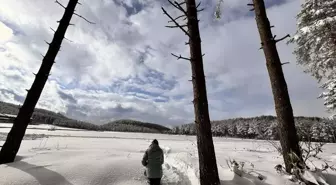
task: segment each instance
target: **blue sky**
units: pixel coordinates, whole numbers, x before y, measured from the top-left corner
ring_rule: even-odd
[[[90,121],[99,124],[111,120],[127,118],[170,125],[192,122],[194,118],[192,100],[192,84],[188,81],[191,77],[190,62],[176,59],[169,53],[174,53],[189,56],[189,48],[183,44],[188,39],[180,30],[166,28],[168,18],[163,15],[161,5],[174,15],[178,13],[164,0],[101,0],[93,1],[83,0],[81,5],[76,8],[77,12],[97,24],[91,25],[76,17],[71,20],[76,26],[70,26],[65,36],[74,42],[64,40],[49,79],[37,106],[59,112],[77,119]],[[246,5],[250,1],[225,0],[222,9],[222,20],[214,20],[215,0],[202,0],[202,5],[207,9],[199,14],[205,70],[211,119],[217,120],[234,117],[255,116],[263,114],[274,114],[273,99],[263,53],[259,50],[260,42],[253,14]],[[37,72],[42,59],[41,54],[45,54],[48,46],[43,42],[52,40],[52,32],[49,28],[57,29],[56,21],[60,19],[64,10],[52,1],[39,0],[29,1],[19,1],[3,0],[0,11],[0,100],[13,103],[22,103],[26,93],[25,89],[30,88],[34,77],[32,72]],[[322,101],[316,98],[321,91],[316,81],[307,74],[303,73],[303,68],[295,64],[295,57],[292,53],[294,46],[280,43],[278,47],[282,62],[292,62],[284,66],[284,70],[295,115],[316,116],[327,116]],[[277,26],[273,30],[278,36],[295,33],[296,25],[295,17],[300,8],[300,2],[296,0],[266,0],[267,9],[271,23]],[[68,0],[60,0],[65,5]]]

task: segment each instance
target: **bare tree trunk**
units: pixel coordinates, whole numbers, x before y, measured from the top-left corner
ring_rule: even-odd
[[[208,104],[205,79],[203,65],[203,59],[201,47],[201,41],[198,22],[197,14],[197,10],[195,0],[186,0],[187,15],[189,36],[189,40],[192,74],[192,78],[194,97],[193,104],[194,102],[194,107],[195,119],[197,135],[197,141],[199,161],[200,177],[200,181],[201,185],[219,185],[220,183],[218,173],[216,158],[212,136],[211,125],[208,108]]]
[[[267,68],[270,79],[274,100],[276,113],[278,122],[280,139],[286,171],[290,173],[292,166],[291,158],[289,154],[292,152],[296,154],[301,160],[302,158],[297,133],[294,120],[293,112],[288,92],[287,87],[282,68],[282,64],[279,57],[276,46],[276,43],[284,39],[289,36],[289,35],[277,40],[272,35],[270,23],[267,17],[264,1],[262,0],[253,0],[253,4],[256,16],[256,21],[262,43],[262,47],[265,55]]]
[[[190,45],[190,58],[183,57],[171,54],[179,59],[182,59],[190,61],[192,70],[192,78],[194,98],[193,102],[194,106],[195,119],[197,138],[197,143],[199,160],[200,178],[200,185],[220,185],[215,152],[212,136],[210,119],[209,114],[206,87],[203,64],[203,56],[201,46],[201,41],[197,13],[203,10],[198,8],[200,3],[196,6],[195,0],[186,0],[180,3],[176,1],[173,2],[168,0],[170,4],[182,13],[182,15],[175,18],[171,17],[164,8],[162,8],[163,12],[170,18],[169,22],[173,22],[176,26],[166,26],[172,28],[179,28],[189,37],[189,42],[185,44]],[[187,25],[181,25],[176,21],[182,18],[187,21]],[[181,6],[186,4],[186,10]],[[184,26],[189,29],[185,31]]]
[[[65,35],[67,29],[70,23],[70,21],[74,13],[78,0],[70,0],[66,8],[63,16],[55,33],[52,41],[49,45],[48,51],[43,59],[41,66],[38,72],[32,85],[30,90],[28,90],[27,96],[14,122],[13,126],[8,134],[7,138],[0,152],[0,164],[8,163],[13,162],[19,149],[27,127],[30,121],[30,119],[34,111],[36,105],[39,99],[47,80],[57,54],[61,46],[62,41]]]

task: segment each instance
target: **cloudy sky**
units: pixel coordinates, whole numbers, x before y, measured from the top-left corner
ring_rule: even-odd
[[[170,53],[174,53],[189,56],[189,48],[183,43],[188,40],[181,30],[166,28],[168,18],[163,15],[161,5],[174,15],[179,15],[165,0],[81,0],[82,4],[76,8],[77,12],[97,24],[92,25],[74,16],[72,22],[76,26],[70,26],[65,36],[73,42],[64,40],[49,79],[37,106],[63,113],[71,117],[96,123],[117,119],[128,118],[168,125],[174,125],[193,121],[192,88],[190,62],[175,59]],[[214,15],[216,0],[201,0],[206,10],[199,14],[202,43],[210,113],[211,119],[215,120],[234,117],[256,116],[263,114],[274,114],[273,100],[263,52],[259,50],[260,42],[254,18],[254,14],[248,11],[247,0],[224,0],[221,20],[215,20]],[[45,54],[47,47],[44,41],[51,41],[53,34],[49,27],[56,29],[64,10],[52,0],[28,0],[22,1],[0,0],[0,101],[21,104],[26,96],[25,89],[29,89],[41,63],[41,54]],[[321,91],[316,81],[307,74],[302,73],[303,69],[295,63],[295,57],[292,53],[294,46],[282,42],[278,46],[282,62],[292,62],[284,66],[284,70],[295,115],[314,116],[327,116],[322,101],[316,98]],[[296,28],[295,16],[300,9],[300,2],[296,0],[266,0],[267,11],[271,23],[275,25],[273,32],[280,37],[288,33],[293,34]],[[69,0],[60,0],[65,6]]]

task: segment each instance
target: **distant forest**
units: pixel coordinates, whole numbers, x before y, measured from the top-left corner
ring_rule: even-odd
[[[125,119],[113,121],[109,123],[101,125],[97,125],[90,123],[71,119],[59,113],[57,113],[43,109],[38,109],[36,108],[32,117],[31,124],[46,124],[65,127],[99,131],[110,131],[133,132],[156,133],[161,133],[183,135],[196,135],[196,132],[194,123],[180,125],[175,127],[172,129],[157,124]],[[237,118],[224,120],[212,121],[212,130],[213,136],[222,137],[229,137],[255,139],[264,139],[279,140],[276,117],[274,116],[258,116],[260,117],[244,118]],[[295,117],[295,120],[298,133],[301,140],[306,140],[328,142],[336,143],[336,121],[317,117]],[[8,114],[17,115],[19,109],[18,105],[2,102],[0,100],[0,114]]]
[[[170,129],[161,125],[132,120],[121,120],[113,121],[109,123],[101,125],[97,125],[90,123],[82,121],[75,120],[67,117],[59,113],[57,113],[43,109],[35,108],[32,118],[31,124],[45,124],[73,128],[90,130],[99,131],[110,131],[133,132],[157,133],[163,133],[171,131]],[[19,107],[21,106],[3,102],[0,101],[0,114],[7,114],[18,115]],[[5,122],[4,120],[0,122]]]
[[[212,121],[212,130],[213,136],[226,137],[247,138],[252,139],[275,140],[279,140],[279,134],[277,125],[277,121],[275,116],[258,116],[260,117],[244,118],[239,118],[216,121]],[[329,142],[336,143],[336,121],[328,119],[316,117],[295,117],[295,122],[297,130],[299,137],[299,139],[305,141],[309,140],[315,142]],[[172,129],[171,133],[175,134],[192,135],[196,135],[195,124],[192,123],[179,126]]]

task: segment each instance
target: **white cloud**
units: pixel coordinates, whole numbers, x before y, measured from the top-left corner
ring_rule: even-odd
[[[1,44],[7,41],[13,36],[13,32],[11,28],[7,27],[4,23],[0,22],[0,44]]]
[[[113,1],[101,0],[92,2],[84,1],[76,9],[79,14],[96,23],[92,25],[75,16],[71,21],[76,26],[70,26],[65,37],[74,42],[64,40],[47,84],[37,106],[64,113],[72,117],[80,119],[101,122],[122,118],[130,118],[166,124],[193,122],[192,90],[190,62],[176,59],[170,53],[189,56],[189,48],[184,44],[188,39],[180,30],[166,28],[168,18],[163,15],[161,8],[162,5],[175,16],[179,13],[164,1],[143,0],[135,1]],[[263,52],[259,50],[260,42],[254,17],[250,16],[245,1],[224,1],[222,20],[214,21],[213,12],[217,1],[211,1],[202,1],[207,10],[199,14],[203,49],[210,113],[212,119],[220,119],[239,116],[253,116],[263,114],[274,114],[273,100]],[[37,0],[33,2],[7,0],[0,8],[0,23],[5,21],[7,25],[0,24],[0,34],[4,27],[8,32],[2,42],[3,51],[0,47],[0,62],[0,70],[0,100],[10,102],[21,102],[34,79],[33,72],[37,72],[42,58],[41,54],[45,54],[47,46],[43,40],[50,42],[53,33],[50,28],[57,29],[56,21],[61,18],[63,9],[51,1]],[[320,91],[316,82],[295,65],[295,57],[291,54],[293,47],[283,43],[278,45],[282,62],[292,62],[284,68],[295,115],[326,116],[322,102],[316,98]],[[290,0],[282,2],[266,1],[271,7],[268,12],[271,23],[277,26],[272,30],[279,36],[296,31],[295,16],[300,7],[298,1]],[[62,0],[63,5],[68,0]]]

